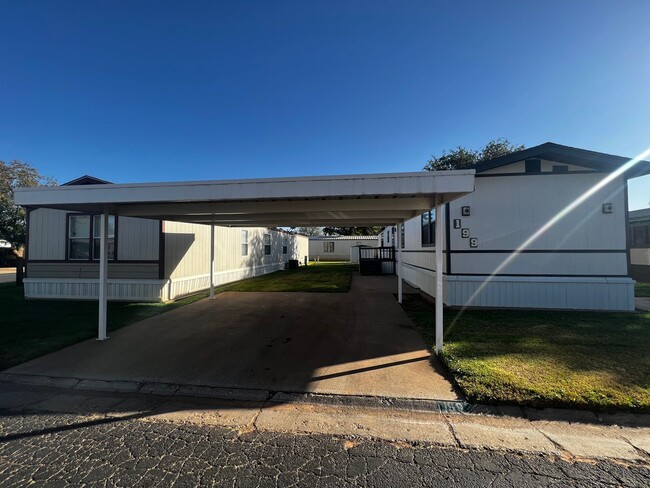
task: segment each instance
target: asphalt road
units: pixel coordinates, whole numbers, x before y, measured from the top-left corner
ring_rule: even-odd
[[[261,432],[240,433],[220,427],[141,420],[130,418],[112,419],[65,414],[5,414],[0,417],[0,486],[197,486],[269,487],[276,486],[306,486],[312,488],[324,486],[405,487],[432,486],[590,486],[650,486],[650,468],[638,465],[627,466],[606,462],[569,462],[546,456],[472,450],[445,449],[424,444],[415,445],[317,435],[276,434]]]

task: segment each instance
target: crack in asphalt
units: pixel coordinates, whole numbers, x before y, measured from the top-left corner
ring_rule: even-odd
[[[97,418],[75,414],[23,412],[0,415],[0,486],[24,486],[28,484],[66,486],[178,486],[287,487],[362,486],[366,487],[405,486],[551,486],[650,486],[650,468],[641,464],[623,464],[606,461],[582,462],[549,455],[446,448],[424,443],[395,442],[342,436],[264,432],[255,429],[241,433],[225,427],[181,423],[144,421],[127,417],[115,419],[111,422],[96,422]]]

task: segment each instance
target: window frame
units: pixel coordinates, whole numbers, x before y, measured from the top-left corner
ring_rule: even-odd
[[[641,223],[643,224],[631,225],[631,241],[630,248],[646,248],[650,247],[650,223]],[[639,230],[642,235],[640,240],[637,239],[638,234],[637,233]]]
[[[436,231],[435,227],[436,221],[436,213],[435,209],[432,209],[427,212],[421,215],[421,243],[422,247],[435,247],[436,243]],[[427,222],[425,225],[425,216],[427,216]]]
[[[71,212],[66,214],[66,224],[65,237],[66,241],[65,250],[65,261],[74,262],[82,262],[95,263],[100,261],[100,257],[94,257],[94,251],[95,241],[101,239],[101,237],[95,237],[95,217],[101,217],[102,213],[82,212]],[[70,237],[71,221],[73,217],[85,217],[89,217],[89,233],[88,237]],[[88,258],[74,258],[70,257],[70,242],[72,239],[79,240],[86,240],[88,244]],[[113,240],[113,258],[109,256],[108,261],[113,262],[118,261],[118,225],[119,219],[117,215],[110,214],[109,219],[112,217],[114,222],[113,227],[113,237],[108,237],[108,241]]]
[[[288,253],[288,238],[285,234],[285,236],[283,236],[282,245],[282,253],[283,255],[287,255]]]
[[[265,233],[263,237],[264,251],[264,255],[267,256],[271,255],[271,234],[269,233]],[[267,237],[268,239],[268,245],[267,242]]]
[[[240,234],[240,248],[241,256],[246,258],[249,254],[249,231],[246,229],[241,229]]]

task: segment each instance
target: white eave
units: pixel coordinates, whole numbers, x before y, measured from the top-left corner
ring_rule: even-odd
[[[236,226],[326,226],[389,225],[409,219],[433,207],[438,194],[444,203],[474,191],[474,170],[451,171],[259,179],[127,184],[111,184],[72,186],[21,188],[15,191],[15,203],[27,207],[40,207],[89,212],[100,212],[105,208],[118,215],[197,223]]]

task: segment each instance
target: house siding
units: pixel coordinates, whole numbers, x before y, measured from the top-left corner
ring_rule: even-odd
[[[443,264],[445,291],[444,303],[451,306],[612,310],[634,310],[633,281],[628,277],[625,230],[625,209],[624,178],[616,179],[586,199],[565,218],[544,232],[521,253],[511,258],[512,252],[578,197],[602,180],[605,174],[532,174],[507,176],[512,173],[523,173],[523,162],[490,171],[500,176],[476,178],[476,191],[449,204],[449,245],[446,241],[447,235],[436,236],[445,253]],[[405,248],[402,254],[404,280],[435,298],[435,247],[422,247],[421,242],[421,221],[419,217],[405,222]],[[610,215],[602,212],[602,203],[612,203],[614,211]],[[395,246],[390,229],[385,229],[384,242]],[[470,206],[470,216],[462,216],[463,206]],[[453,219],[461,219],[461,230],[454,228]],[[462,228],[469,229],[470,237],[460,237]],[[477,248],[470,247],[470,238],[478,239]],[[542,171],[548,171],[551,165],[542,163]],[[442,212],[443,225],[446,229],[446,212]]]

